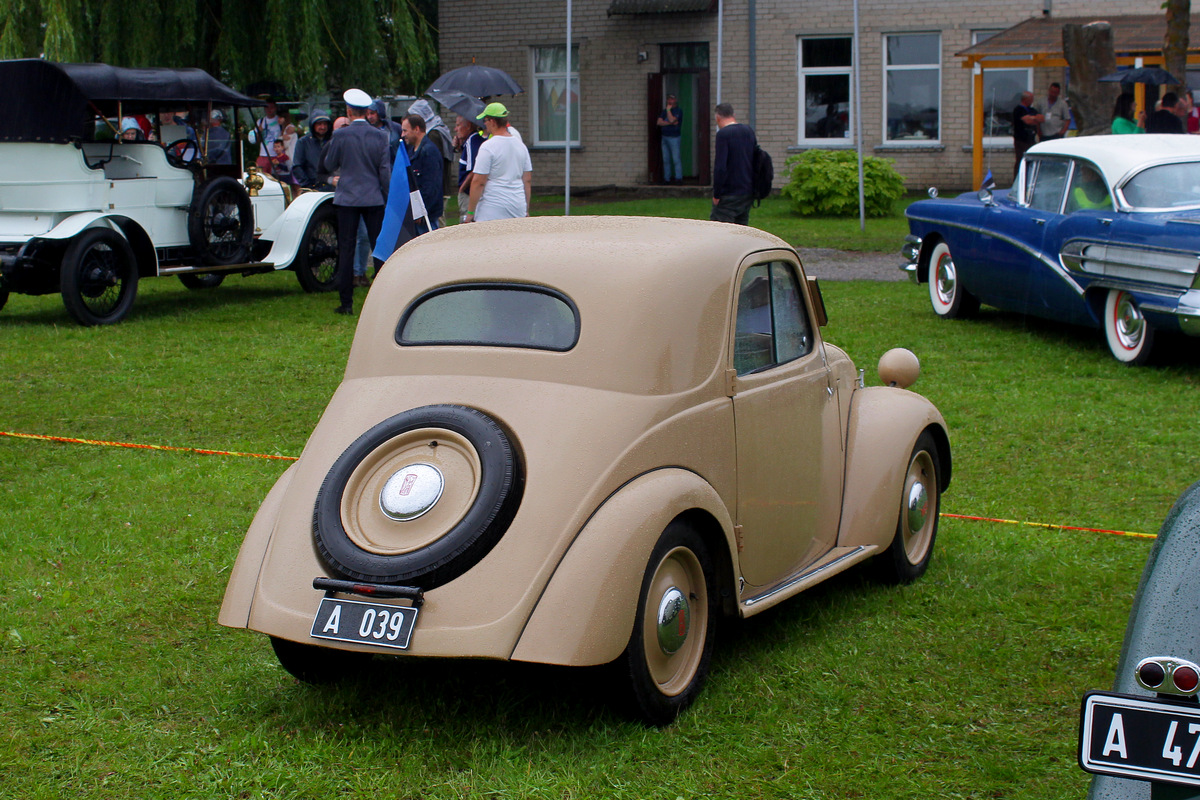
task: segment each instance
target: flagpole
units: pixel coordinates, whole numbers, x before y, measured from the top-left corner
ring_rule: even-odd
[[[853,7],[853,49],[854,97],[853,112],[855,121],[858,180],[860,230],[865,232],[865,201],[861,107],[860,52],[859,41],[860,37],[859,4],[858,0],[854,0]]]
[[[565,138],[564,185],[565,189],[564,216],[570,216],[570,186],[571,128],[571,71],[572,63],[571,50],[572,0],[566,0],[566,88],[565,111]]]

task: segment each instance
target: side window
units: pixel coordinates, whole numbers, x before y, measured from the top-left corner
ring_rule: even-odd
[[[738,374],[746,374],[796,359],[810,352],[812,347],[811,327],[798,279],[792,266],[783,261],[752,266],[744,273],[740,287],[736,320],[734,366]]]
[[[1082,162],[1076,162],[1076,167],[1073,174],[1067,199],[1066,214],[1083,209],[1112,209],[1111,197],[1106,184],[1100,173],[1093,167]]]
[[[1054,159],[1031,159],[1027,162],[1025,195],[1031,208],[1056,214],[1060,208],[1069,166],[1068,160]]]

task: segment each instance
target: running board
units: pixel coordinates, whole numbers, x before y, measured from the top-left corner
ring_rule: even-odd
[[[755,595],[740,602],[743,611],[760,611],[795,594],[856,564],[875,554],[879,550],[878,546],[859,545],[854,547],[835,548],[822,559],[799,573]]]
[[[202,266],[159,266],[158,276],[185,274],[226,273],[244,271],[252,272],[267,271],[274,271],[276,265],[271,262],[249,262],[247,263],[217,266],[206,265]]]

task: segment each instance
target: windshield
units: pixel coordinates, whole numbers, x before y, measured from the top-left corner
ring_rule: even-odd
[[[1185,162],[1157,165],[1144,170],[1125,183],[1121,192],[1127,204],[1135,208],[1148,209],[1162,209],[1200,207],[1200,162]]]

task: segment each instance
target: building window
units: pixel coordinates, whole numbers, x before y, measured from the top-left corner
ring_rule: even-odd
[[[797,138],[800,143],[817,143],[831,139],[852,142],[851,105],[852,37],[820,38],[800,37],[798,45],[798,84],[800,103],[800,115]]]
[[[1032,70],[1027,68],[1002,68],[998,69],[983,69],[984,144],[1011,144],[1013,131],[1012,124],[1012,112],[1019,103],[1021,94],[1032,89]],[[972,32],[972,44],[980,44],[1000,32],[998,30]]]
[[[535,101],[533,107],[533,144],[538,145],[565,145],[566,125],[565,110],[567,106],[565,45],[532,48]],[[578,53],[578,45],[572,45],[571,86],[570,102],[571,118],[571,145],[580,144]]]
[[[666,70],[693,70],[709,68],[709,54],[708,43],[665,44],[660,46],[661,60],[661,69]]]
[[[886,35],[886,54],[885,77],[886,88],[885,139],[890,142],[938,141],[940,136],[940,34],[936,33]]]

